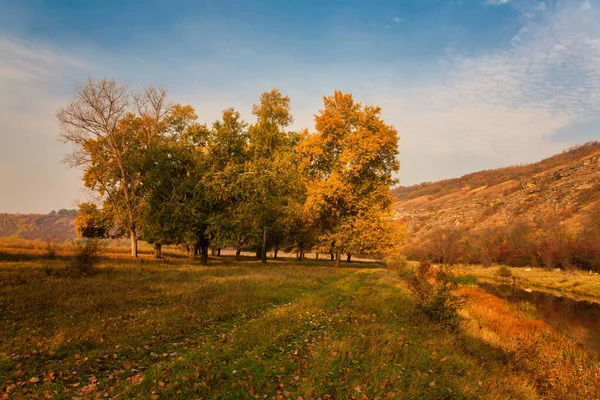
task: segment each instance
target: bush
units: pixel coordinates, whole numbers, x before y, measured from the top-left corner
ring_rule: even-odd
[[[468,274],[464,275],[451,275],[449,279],[453,282],[454,282],[460,285],[467,286],[474,286],[478,284],[478,280],[477,276],[471,274]]]
[[[507,267],[505,266],[501,266],[497,271],[498,276],[508,278],[512,276],[512,274],[511,270]]]
[[[100,239],[94,238],[87,238],[75,242],[73,246],[73,255],[72,268],[79,273],[86,275],[92,272],[94,267],[99,260],[102,246]]]
[[[414,294],[417,299],[417,307],[424,315],[448,329],[453,330],[457,329],[461,319],[458,312],[465,299],[461,296],[454,295],[453,292],[458,286],[456,279],[449,269],[445,268],[434,268],[428,260],[420,263],[416,271],[406,269],[400,272],[400,274],[407,284],[410,291]]]
[[[407,268],[408,266],[408,262],[407,258],[403,255],[399,255],[401,256],[389,256],[383,259],[382,262],[384,266],[391,270],[396,271],[402,270]]]
[[[44,258],[50,260],[55,260],[58,247],[58,246],[56,242],[53,240],[49,239],[45,241],[45,245],[44,250],[45,248]]]

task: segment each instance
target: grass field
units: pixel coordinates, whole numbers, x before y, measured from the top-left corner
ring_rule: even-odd
[[[60,247],[55,261],[43,260],[44,244],[15,240],[0,240],[0,398],[28,398],[271,399],[471,399],[600,398],[600,364],[570,340],[557,333],[524,308],[517,308],[474,287],[464,287],[459,290],[468,300],[462,312],[465,319],[457,332],[447,332],[423,317],[415,310],[415,303],[396,274],[370,263],[353,263],[334,270],[329,262],[283,260],[262,265],[250,258],[237,263],[230,258],[212,258],[207,268],[167,250],[167,262],[152,260],[149,254],[142,254],[142,261],[129,260],[122,249],[109,248],[95,273],[84,277],[65,273],[70,248]]]

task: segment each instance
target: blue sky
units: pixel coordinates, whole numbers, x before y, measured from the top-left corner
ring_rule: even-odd
[[[596,0],[543,1],[535,0],[260,1],[0,0],[0,182],[0,212],[42,212],[74,205],[88,197],[81,184],[79,171],[69,170],[61,161],[69,147],[59,142],[55,111],[69,102],[75,85],[87,77],[113,76],[135,88],[151,83],[167,87],[172,101],[194,104],[202,121],[214,121],[225,107],[234,106],[251,122],[251,107],[261,93],[276,86],[291,97],[296,129],[313,128],[313,116],[321,106],[321,97],[339,89],[353,93],[357,101],[381,105],[385,119],[396,126],[400,135],[401,184],[411,184],[457,176],[477,170],[534,161],[578,143],[599,138],[600,116],[600,19]]]

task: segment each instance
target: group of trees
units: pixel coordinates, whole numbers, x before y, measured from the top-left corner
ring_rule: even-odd
[[[68,216],[75,217],[77,214],[78,210],[76,209],[66,209],[62,208],[64,209],[59,209],[58,211],[52,210],[50,213],[50,215],[55,215]]]
[[[324,99],[324,106],[315,117],[316,131],[293,132],[289,128],[293,120],[289,99],[276,89],[263,93],[252,111],[256,119],[251,125],[243,121],[239,112],[232,108],[224,110],[221,118],[210,126],[199,123],[193,106],[169,103],[165,89],[150,86],[138,93],[113,79],[89,80],[75,90],[75,99],[56,114],[61,126],[61,139],[73,145],[73,151],[66,159],[70,166],[82,168],[84,185],[99,195],[97,204],[83,203],[75,224],[81,236],[128,236],[131,240],[132,255],[137,256],[137,243],[140,238],[155,245],[158,257],[163,244],[187,245],[206,264],[209,248],[234,247],[239,255],[242,250],[255,250],[264,262],[268,250],[286,249],[302,256],[307,251],[333,254],[339,266],[341,254],[397,252],[405,231],[390,216],[392,174],[399,169],[397,158],[397,131],[381,119],[379,107],[365,106],[354,101],[352,95],[337,91]]]
[[[492,227],[482,230],[469,230],[459,226],[444,226],[434,229],[426,241],[410,246],[405,250],[410,259],[429,259],[441,263],[502,264],[513,266],[539,266],[547,268],[580,268],[600,271],[600,203],[597,203],[587,214],[582,222],[582,229],[576,229],[567,226],[558,215],[551,215],[537,222],[525,221],[515,221],[512,225]]]

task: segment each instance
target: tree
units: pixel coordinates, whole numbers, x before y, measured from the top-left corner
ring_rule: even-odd
[[[115,79],[102,79],[94,82],[91,78],[75,89],[75,100],[57,112],[57,116],[61,129],[60,139],[75,146],[73,151],[65,160],[72,167],[78,167],[84,170],[84,183],[86,187],[98,192],[104,202],[109,203],[114,213],[115,222],[130,236],[132,256],[137,257],[137,244],[142,204],[141,188],[145,171],[142,167],[143,154],[162,134],[163,121],[169,110],[166,101],[166,90],[149,87],[139,93],[131,93],[126,85],[117,83]]]
[[[143,200],[142,217],[140,223],[140,231],[144,240],[155,245],[155,256],[161,258],[162,244],[182,244],[190,223],[189,218],[191,201],[189,189],[199,182],[189,182],[197,177],[198,164],[202,158],[202,152],[196,149],[204,145],[206,134],[206,127],[197,123],[197,116],[193,107],[176,104],[170,110],[163,123],[164,134],[143,155],[143,168],[145,172],[141,193]]]
[[[292,123],[293,118],[291,114],[289,97],[281,95],[277,88],[262,94],[260,98],[260,104],[253,107],[253,113],[257,118],[257,122],[248,129],[249,145],[249,160],[246,164],[243,185],[247,194],[246,200],[252,209],[251,213],[254,217],[255,225],[262,230],[261,249],[260,247],[261,262],[266,263],[268,231],[277,219],[282,217],[286,205],[288,190],[290,184],[289,179],[294,170],[291,153],[294,143],[295,135],[283,130]]]
[[[433,257],[434,257],[444,265],[455,263],[458,259],[460,252],[460,245],[464,235],[464,230],[456,226],[442,226],[433,230],[431,236],[431,249]]]
[[[346,240],[347,246],[346,250],[348,254],[384,254],[397,256],[401,254],[401,247],[406,239],[407,231],[406,225],[394,220],[390,218],[390,214],[384,211],[371,210],[369,215],[358,215],[353,224],[348,230],[349,236]]]
[[[79,204],[79,210],[74,222],[76,230],[78,236],[84,238],[104,238],[108,237],[111,228],[110,221],[110,216],[98,209],[97,205],[92,203],[84,203]]]
[[[361,218],[369,218],[374,215],[370,210],[376,210],[380,213],[389,213],[391,204],[389,190],[394,181],[392,174],[400,168],[396,159],[398,135],[395,127],[385,124],[380,115],[381,108],[373,106],[365,106],[354,102],[352,95],[336,91],[332,96],[324,97],[324,107],[315,118],[316,133],[312,134],[304,131],[298,152],[301,156],[301,168],[306,177],[307,191],[305,211],[311,218],[322,232],[321,239],[324,243],[331,243],[331,247],[336,256],[336,266],[340,266],[340,254],[351,247],[351,238],[348,234],[348,229],[354,227]]]
[[[240,216],[242,203],[245,195],[239,182],[244,171],[245,165],[248,160],[248,139],[247,124],[243,121],[239,112],[231,107],[223,111],[221,119],[214,122],[208,136],[206,147],[208,189],[212,194],[214,206],[209,219],[209,233],[212,245],[218,248],[229,245],[238,249],[238,257],[247,235],[244,215]]]

